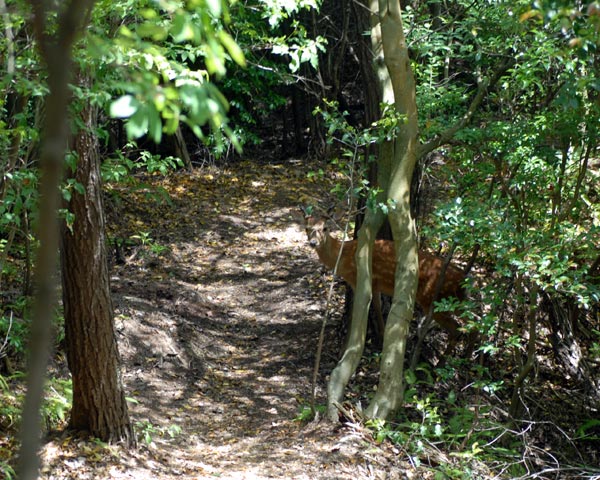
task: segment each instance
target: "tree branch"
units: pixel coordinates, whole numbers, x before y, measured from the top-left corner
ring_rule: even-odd
[[[490,78],[481,80],[478,85],[477,92],[464,115],[453,125],[426,143],[422,144],[418,147],[418,157],[420,158],[447,143],[461,129],[470,121],[485,98],[490,88],[494,86],[502,76],[515,61],[511,58],[506,58],[500,65],[494,74]]]

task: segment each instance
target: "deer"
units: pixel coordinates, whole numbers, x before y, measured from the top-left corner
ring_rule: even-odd
[[[430,317],[449,333],[449,342],[446,354],[451,352],[460,334],[459,324],[452,316],[450,312],[431,312],[434,301],[451,297],[461,300],[465,299],[465,289],[462,285],[467,275],[458,267],[451,263],[447,265],[437,298],[435,297],[438,279],[443,269],[444,259],[420,249],[418,253],[419,259],[418,287],[416,297],[416,302],[426,315]],[[303,211],[309,245],[315,250],[321,263],[332,271],[337,264],[336,274],[349,284],[354,291],[356,287],[357,271],[355,256],[358,240],[342,241],[330,235],[326,222],[326,218],[313,216]],[[394,241],[379,239],[375,241],[372,260],[372,284],[373,304],[378,320],[377,329],[383,333],[383,317],[381,311],[380,293],[392,297],[394,293],[396,263]]]

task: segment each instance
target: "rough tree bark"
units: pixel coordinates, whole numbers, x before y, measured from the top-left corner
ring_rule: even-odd
[[[114,317],[109,285],[109,277],[105,237],[105,224],[102,198],[98,141],[96,131],[97,110],[88,103],[80,111],[81,129],[75,134],[72,147],[78,156],[76,170],[70,174],[85,190],[84,195],[74,191],[68,206],[75,219],[71,229],[63,226],[61,238],[61,258],[67,359],[73,382],[73,401],[69,428],[86,432],[107,442],[119,441],[129,445],[134,443],[133,433],[120,377],[118,349],[114,331]],[[89,84],[89,79],[80,73],[78,85]]]

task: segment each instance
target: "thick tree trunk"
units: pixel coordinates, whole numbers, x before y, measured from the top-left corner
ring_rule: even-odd
[[[73,403],[70,422],[71,428],[88,432],[92,435],[109,442],[121,441],[128,445],[134,442],[133,434],[119,372],[119,356],[114,330],[113,310],[109,288],[109,279],[104,229],[105,225],[101,193],[100,163],[97,138],[95,134],[96,111],[88,103],[81,112],[81,122],[86,126],[75,135],[73,148],[79,157],[74,177],[85,189],[84,195],[74,192],[68,208],[76,217],[71,231],[65,226],[62,232],[62,271],[65,332],[68,362],[73,382]]]

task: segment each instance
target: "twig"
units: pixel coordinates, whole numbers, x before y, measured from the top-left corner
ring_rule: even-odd
[[[0,358],[3,358],[7,356],[6,352],[5,354],[5,349],[8,343],[8,341],[12,327],[13,323],[13,312],[11,311],[10,315],[9,322],[5,338],[1,347],[0,348]]]

